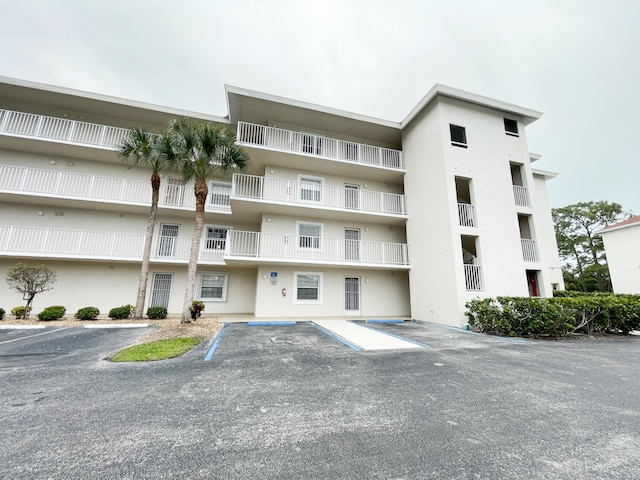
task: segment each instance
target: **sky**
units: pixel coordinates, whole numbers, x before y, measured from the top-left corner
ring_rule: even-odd
[[[552,208],[599,199],[621,204],[624,210],[640,214],[640,154],[635,142],[640,122],[640,0],[461,0],[451,1],[411,0],[182,0],[176,3],[163,0],[0,0],[0,75],[225,117],[227,109],[223,85],[227,84],[393,121],[401,121],[436,82],[543,112],[543,117],[526,128],[530,151],[543,156],[533,167],[560,173],[547,184]]]

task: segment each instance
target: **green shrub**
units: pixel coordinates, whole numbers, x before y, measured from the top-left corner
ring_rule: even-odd
[[[63,317],[67,309],[63,306],[48,306],[41,312],[38,315],[39,320],[44,321],[57,320]]]
[[[25,311],[25,306],[17,306],[19,307],[15,307],[11,310],[12,316],[13,314],[16,318],[17,319],[22,319],[26,318]],[[32,308],[30,306],[28,310],[30,312]]]
[[[95,320],[100,313],[98,308],[94,307],[85,307],[80,309],[79,309],[75,315],[76,318],[80,320]]]
[[[133,314],[134,306],[129,304],[130,305],[124,305],[120,307],[116,307],[111,309],[108,316],[113,319],[127,319]]]
[[[167,317],[167,308],[159,306],[154,306],[156,307],[149,307],[146,313],[147,317],[150,319],[166,319]]]
[[[6,312],[5,311],[3,308],[0,308],[0,320],[2,320],[3,319]]]
[[[194,321],[198,318],[200,317],[202,312],[205,308],[204,302],[197,300],[193,300],[191,305],[189,308],[191,316],[191,319]]]

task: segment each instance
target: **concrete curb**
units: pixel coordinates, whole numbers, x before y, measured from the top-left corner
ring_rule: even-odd
[[[0,325],[0,330],[11,329],[27,330],[36,329],[43,329],[47,327],[44,325]]]
[[[150,324],[143,323],[138,324],[96,324],[86,325],[82,328],[93,329],[106,329],[129,328],[148,328]]]

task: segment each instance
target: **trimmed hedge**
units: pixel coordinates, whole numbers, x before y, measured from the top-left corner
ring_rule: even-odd
[[[2,308],[0,308],[0,320],[3,320],[5,313],[6,313],[4,309]]]
[[[108,316],[113,319],[127,319],[132,315],[134,308],[131,304],[127,305],[124,305],[120,307],[116,307],[111,309]]]
[[[26,317],[26,312],[27,310],[25,306],[16,306],[18,307],[14,307],[11,311],[12,315],[14,315],[16,319],[25,319]],[[32,308],[33,307],[29,307],[27,312],[30,312]]]
[[[150,319],[166,319],[167,317],[167,308],[159,306],[155,306],[157,307],[149,307],[146,313],[147,317]]]
[[[640,298],[634,295],[598,294],[571,294],[549,298],[511,297],[502,297],[472,300],[466,304],[469,325],[485,333],[506,336],[562,336],[568,333],[627,333],[632,330],[640,330]]]
[[[63,317],[66,312],[66,308],[63,306],[48,306],[41,312],[38,315],[39,320],[44,321],[57,320]]]
[[[75,315],[76,318],[80,320],[95,320],[100,313],[99,309],[95,307],[85,307],[80,309],[79,309]]]

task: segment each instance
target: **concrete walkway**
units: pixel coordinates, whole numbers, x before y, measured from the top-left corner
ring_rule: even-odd
[[[399,338],[346,320],[333,319],[329,320],[313,319],[313,323],[325,329],[359,347],[363,350],[380,350],[411,349],[424,348],[423,346]]]

